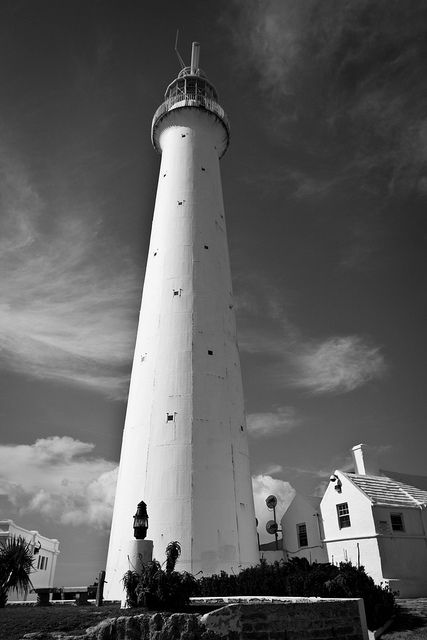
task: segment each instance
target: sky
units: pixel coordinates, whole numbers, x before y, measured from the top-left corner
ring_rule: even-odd
[[[265,496],[276,493],[282,511],[296,492],[321,495],[332,471],[351,468],[350,448],[363,441],[373,447],[383,468],[426,476],[425,452],[427,444],[425,388],[426,321],[427,74],[427,4],[422,0],[232,0],[163,2],[127,0],[8,0],[0,8],[0,516],[61,541],[55,584],[91,584],[104,567],[131,366],[160,158],[150,144],[151,118],[180,67],[174,51],[176,29],[180,29],[179,50],[188,63],[192,40],[201,42],[201,63],[231,121],[231,145],[221,164],[248,426],[256,509],[261,531],[271,515],[264,506]]]

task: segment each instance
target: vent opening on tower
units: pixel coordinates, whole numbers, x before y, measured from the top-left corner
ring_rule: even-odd
[[[184,138],[186,137],[186,134],[181,134],[181,137]]]
[[[164,172],[163,177],[166,177],[167,174],[165,173]]]
[[[206,171],[205,167],[201,167],[201,169],[204,173]]]
[[[208,355],[213,355],[213,350],[209,349],[208,350]]]
[[[177,201],[178,206],[179,205],[183,205],[184,200],[182,201]]]
[[[173,289],[173,296],[181,296],[182,292],[182,289]]]
[[[204,247],[206,250],[210,248],[209,247],[208,245],[204,245]]]
[[[167,413],[167,422],[172,421],[174,421],[175,415],[175,413]]]
[[[243,433],[244,429],[243,425],[240,426],[240,427],[240,428]]]

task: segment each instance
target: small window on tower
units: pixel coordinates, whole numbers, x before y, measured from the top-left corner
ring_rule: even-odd
[[[178,206],[183,205],[183,201],[177,201],[177,204],[180,205]]]
[[[208,355],[213,355],[213,350],[208,349],[210,350],[208,350]]]
[[[174,414],[172,413],[167,413],[167,422],[175,420],[174,419]]]
[[[207,251],[209,248],[209,246],[208,245],[204,245],[204,247]]]
[[[186,134],[181,134],[181,137],[184,138],[186,137]]]
[[[243,433],[244,429],[243,425],[240,426],[240,427],[240,428]]]
[[[206,171],[205,167],[201,167],[201,169],[204,173]]]
[[[165,173],[164,172],[163,177],[166,177],[167,174]]]

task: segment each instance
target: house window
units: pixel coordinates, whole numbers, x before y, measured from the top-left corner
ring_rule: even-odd
[[[337,508],[338,523],[340,529],[350,527],[351,523],[349,514],[348,503],[336,504]]]
[[[307,547],[308,545],[308,539],[306,523],[300,523],[302,524],[297,524],[297,529],[298,545],[300,548],[303,547]]]
[[[403,517],[402,513],[391,513],[390,516],[391,522],[391,526],[393,531],[401,531],[399,532],[405,531],[404,526]]]

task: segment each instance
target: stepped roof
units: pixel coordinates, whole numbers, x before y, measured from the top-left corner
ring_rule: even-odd
[[[415,507],[413,508],[427,507],[427,491],[413,486],[386,476],[359,475],[352,473],[342,473],[370,499],[372,503],[380,505],[402,507]]]

